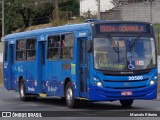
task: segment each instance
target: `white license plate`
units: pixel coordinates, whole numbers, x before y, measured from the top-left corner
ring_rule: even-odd
[[[128,96],[132,95],[132,91],[123,91],[122,93],[121,91],[121,96]]]

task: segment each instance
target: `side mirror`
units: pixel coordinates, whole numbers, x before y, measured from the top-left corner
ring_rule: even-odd
[[[87,51],[88,53],[92,52],[92,41],[91,40],[87,40],[86,45]]]

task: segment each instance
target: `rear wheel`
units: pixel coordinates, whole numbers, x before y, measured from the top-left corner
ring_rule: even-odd
[[[25,85],[23,80],[24,79],[20,80],[19,89],[20,98],[22,101],[26,101],[30,100],[34,101],[37,100],[38,95],[32,94],[27,94],[26,91]]]
[[[121,105],[124,107],[128,107],[132,105],[134,100],[120,100]]]
[[[79,100],[74,99],[74,91],[73,86],[71,82],[68,82],[66,86],[65,93],[66,103],[69,108],[73,108],[77,107],[78,101]]]
[[[25,86],[23,80],[20,80],[19,89],[20,98],[22,101],[26,101],[29,100],[28,95],[26,93]]]

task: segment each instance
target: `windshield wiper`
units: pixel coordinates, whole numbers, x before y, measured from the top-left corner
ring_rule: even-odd
[[[131,52],[135,46],[137,42],[141,36],[140,33],[134,40],[131,46],[129,46],[130,48],[129,52],[130,51]]]
[[[107,35],[107,36],[109,40],[111,45],[117,54],[118,52],[119,54],[119,48],[116,44],[112,37],[109,35]]]
[[[117,41],[117,45],[111,36],[109,35],[107,35],[108,38],[112,47],[117,54],[118,52],[118,64],[120,60],[119,51],[119,43]]]

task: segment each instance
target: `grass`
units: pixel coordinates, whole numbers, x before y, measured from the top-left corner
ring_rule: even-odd
[[[81,23],[84,21],[80,18],[78,18],[74,20],[61,20],[63,19],[59,20],[54,20],[49,23],[45,24],[41,24],[32,26],[25,28],[18,29],[12,33],[16,33],[26,31],[35,30],[49,27],[62,26],[66,24],[76,24]]]
[[[3,52],[3,42],[0,42],[0,52]]]
[[[157,24],[154,24],[155,36],[156,37],[156,47],[157,47],[157,49],[160,49],[160,46],[157,45],[159,44],[160,40],[159,39],[160,39],[160,36],[159,36],[160,35],[160,24],[157,23]],[[160,53],[159,50],[156,51],[159,52],[158,54],[160,55]],[[159,36],[159,37],[158,36]],[[159,41],[159,42],[158,41]]]
[[[156,31],[160,30],[160,23],[156,23],[155,25],[154,23],[154,30]]]
[[[0,82],[0,86],[3,85],[3,82],[1,78]]]

